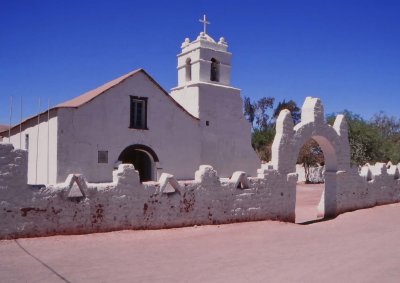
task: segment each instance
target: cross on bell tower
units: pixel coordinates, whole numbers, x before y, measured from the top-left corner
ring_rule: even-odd
[[[206,26],[207,24],[211,24],[211,23],[207,21],[205,13],[203,16],[203,20],[199,19],[199,22],[203,23],[204,29],[203,27],[204,31],[204,34],[206,34]]]

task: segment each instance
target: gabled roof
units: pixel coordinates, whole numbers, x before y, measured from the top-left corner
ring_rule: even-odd
[[[182,106],[176,101],[143,69],[137,69],[119,77],[98,87],[83,94],[72,99],[59,104],[49,110],[52,111],[61,108],[77,108],[89,102],[104,93],[108,90],[116,86],[124,81],[129,78],[139,73],[142,73],[149,78],[149,80],[159,88],[175,105],[189,116],[196,120],[200,120],[191,114]],[[24,120],[21,124],[22,124],[36,118],[40,115],[47,113],[47,111],[43,111],[43,112],[37,115],[28,118]],[[7,128],[0,128],[0,135],[8,130],[8,126],[4,126]],[[12,126],[12,130],[20,125],[19,124]]]
[[[0,134],[3,132],[8,131],[9,127],[10,126],[0,124]]]
[[[126,79],[140,72],[144,72],[145,73],[143,69],[139,69],[130,72],[117,78],[98,87],[83,94],[72,99],[59,104],[54,107],[57,108],[69,108],[71,107],[76,108],[85,104],[106,91],[122,82]]]
[[[103,85],[65,102],[58,104],[53,108],[76,108],[81,106],[89,102],[98,96],[110,89],[121,83],[127,79],[139,73],[142,73],[154,84],[179,108],[191,117],[197,120],[200,120],[191,114],[182,106],[169,95],[144,69],[137,69],[119,77],[111,81],[106,83]]]

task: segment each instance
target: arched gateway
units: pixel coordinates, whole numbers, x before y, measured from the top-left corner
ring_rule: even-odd
[[[332,217],[337,215],[337,175],[341,172],[349,170],[350,164],[350,148],[348,138],[348,128],[347,123],[343,115],[337,115],[333,127],[325,123],[323,107],[319,98],[307,97],[302,107],[301,119],[301,123],[294,126],[292,117],[289,110],[282,110],[276,122],[276,135],[272,147],[272,158],[271,162],[273,166],[279,173],[286,174],[296,172],[296,163],[301,147],[311,138],[315,140],[320,146],[324,153],[326,170],[325,173],[325,189],[319,207],[319,213],[327,217]]]
[[[141,182],[150,181],[156,179],[156,164],[159,160],[156,154],[150,147],[140,144],[135,144],[129,146],[122,151],[117,160],[123,163],[134,164],[135,169],[139,171],[140,179]]]

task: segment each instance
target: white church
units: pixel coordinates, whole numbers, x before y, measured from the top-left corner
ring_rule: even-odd
[[[4,142],[11,142],[15,147],[28,150],[28,184],[53,184],[63,182],[70,173],[83,174],[89,182],[108,182],[112,180],[112,171],[121,163],[132,163],[139,172],[141,181],[157,181],[162,172],[171,173],[178,179],[193,179],[194,173],[201,164],[213,165],[220,177],[230,177],[234,171],[244,171],[254,177],[261,163],[251,145],[251,126],[243,115],[240,89],[230,86],[231,54],[227,50],[228,45],[222,36],[217,42],[206,33],[205,28],[193,42],[186,38],[178,55],[178,85],[168,93],[143,69],[134,70],[97,88],[56,106],[11,128],[11,137],[8,130],[1,133]]]

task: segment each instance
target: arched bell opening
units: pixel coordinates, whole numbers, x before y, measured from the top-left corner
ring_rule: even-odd
[[[185,80],[186,82],[190,82],[192,79],[192,68],[191,59],[189,58],[187,58],[185,64]]]
[[[219,61],[214,58],[212,58],[211,61],[210,79],[210,81],[219,82],[219,69],[220,65]]]

